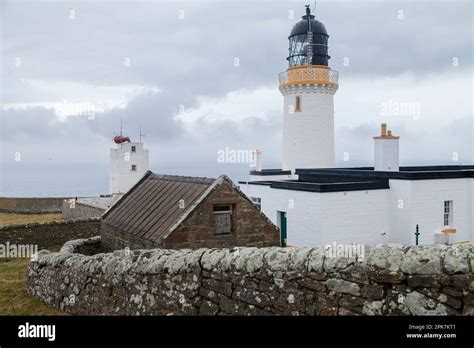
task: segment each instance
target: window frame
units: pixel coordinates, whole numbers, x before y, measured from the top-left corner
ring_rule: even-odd
[[[451,200],[446,200],[448,201],[444,201],[443,208],[443,224],[445,227],[448,226],[453,226],[453,201]]]
[[[293,111],[297,112],[301,112],[302,110],[301,106],[302,102],[302,97],[301,95],[297,95],[296,97],[295,95],[295,110]]]
[[[212,213],[213,219],[213,235],[216,236],[225,236],[232,235],[233,233],[233,223],[232,218],[233,212],[233,208],[232,204],[214,204],[213,207]],[[229,231],[227,231],[221,232],[217,231],[216,219],[216,215],[227,215],[229,220]],[[221,209],[225,207],[228,207],[228,209]]]
[[[261,212],[261,198],[259,197],[250,197],[251,200],[255,207],[256,206]]]

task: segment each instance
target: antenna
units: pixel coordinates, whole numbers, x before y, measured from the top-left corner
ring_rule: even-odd
[[[306,51],[306,65],[312,65],[313,57],[313,35],[311,23],[311,14],[310,5],[305,5],[306,9],[306,17],[308,24],[308,30],[306,38],[306,43],[305,47]]]
[[[123,130],[122,119],[121,117],[120,124],[120,135],[123,135]]]
[[[145,133],[142,133],[142,126],[140,122],[140,132],[139,136],[140,140],[140,143],[142,143],[142,136],[143,138],[145,137]]]

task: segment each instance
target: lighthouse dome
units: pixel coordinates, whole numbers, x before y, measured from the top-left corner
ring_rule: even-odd
[[[328,40],[329,36],[323,23],[317,20],[314,15],[312,15],[308,6],[306,8],[306,13],[299,22],[294,25],[290,33],[289,40],[289,55],[287,58],[290,67],[309,64],[312,65],[319,65],[328,66],[328,61],[330,57],[328,54]],[[308,37],[309,33],[312,37]]]
[[[302,20],[301,20],[293,26],[292,31],[291,29],[290,37],[295,35],[306,34],[308,33],[309,29],[308,22],[306,14],[304,17],[303,15]],[[314,15],[310,15],[311,25],[311,30],[313,34],[319,34],[323,35],[328,36],[326,29],[323,23],[317,20],[316,20]]]

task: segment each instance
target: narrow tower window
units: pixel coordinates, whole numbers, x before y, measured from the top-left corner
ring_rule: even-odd
[[[453,224],[453,201],[444,201],[444,226],[452,226]]]
[[[301,96],[296,96],[295,108],[295,112],[301,112]]]

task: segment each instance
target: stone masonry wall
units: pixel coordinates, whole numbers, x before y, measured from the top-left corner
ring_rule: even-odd
[[[22,224],[4,226],[0,227],[0,244],[6,245],[6,243],[15,244],[29,244],[38,245],[38,249],[47,249],[59,246],[72,239],[85,238],[100,235],[100,221],[97,217],[92,219],[83,219],[54,221],[38,223]]]
[[[65,199],[62,204],[62,216],[64,220],[73,219],[88,218],[99,217],[106,211],[103,209],[80,203],[81,202],[75,202],[73,209],[70,205]]]
[[[92,239],[67,242],[58,254],[43,251],[30,263],[28,273],[28,291],[31,296],[71,314],[90,315],[355,315],[474,315],[474,245],[444,246],[413,246],[389,245],[366,247],[362,255],[350,257],[332,257],[323,246],[311,248],[252,248],[177,250],[156,249],[148,250],[119,250],[112,253],[102,253],[89,256],[77,252],[92,254],[100,250],[100,236]]]
[[[31,214],[48,213],[61,213],[62,203],[65,198],[59,197],[48,198],[32,197],[0,197],[0,212],[23,213]]]

